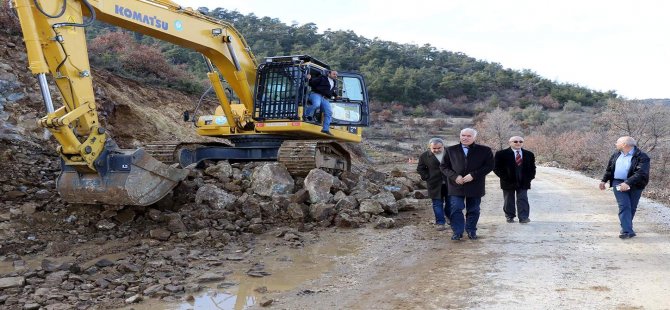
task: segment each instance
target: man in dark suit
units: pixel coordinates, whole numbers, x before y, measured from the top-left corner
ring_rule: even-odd
[[[533,153],[522,148],[524,140],[521,136],[514,136],[509,139],[510,148],[496,152],[494,159],[494,172],[500,179],[500,186],[503,191],[504,202],[503,209],[508,223],[512,223],[518,212],[519,223],[526,223],[530,222],[529,215],[529,207],[527,191],[531,188],[531,181],[535,178],[536,172],[535,157]]]
[[[616,145],[617,151],[610,158],[605,173],[599,186],[600,190],[604,190],[607,181],[612,188],[620,210],[618,213],[620,222],[621,230],[619,237],[622,239],[628,239],[637,235],[634,231],[632,222],[643,190],[649,182],[650,162],[649,156],[643,152],[637,147],[636,142],[632,137],[626,136],[618,138]]]
[[[447,214],[445,218],[445,208],[449,213],[447,190],[446,182],[440,169],[440,165],[444,157],[444,141],[439,138],[431,138],[428,143],[429,149],[420,155],[417,167],[417,171],[420,175],[422,180],[426,181],[428,193],[432,200],[433,209],[436,221],[436,228],[439,232],[445,230],[445,224],[450,224]]]
[[[311,87],[312,91],[309,96],[312,105],[305,110],[305,121],[313,121],[315,112],[319,107],[324,114],[323,125],[321,132],[332,136],[329,129],[332,118],[332,108],[328,99],[336,97],[337,80],[338,72],[333,70],[326,75],[321,75],[313,78],[310,74],[307,75],[308,83]]]
[[[476,233],[480,210],[481,199],[485,194],[485,176],[492,171],[494,164],[492,150],[486,146],[475,144],[477,131],[471,128],[466,128],[460,131],[460,144],[448,147],[443,161],[440,168],[448,180],[448,188],[451,211],[451,219],[453,234],[451,240],[460,240],[465,229],[469,238],[473,240],[478,238]],[[463,213],[466,208],[465,219]]]

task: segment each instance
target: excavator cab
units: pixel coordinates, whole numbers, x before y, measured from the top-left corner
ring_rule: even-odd
[[[309,98],[310,88],[307,82],[307,74],[314,76],[325,74],[332,69],[328,65],[308,55],[269,57],[259,67],[257,71],[257,83],[254,100],[254,119],[258,121],[285,120],[302,120],[304,111],[310,103]],[[333,117],[332,126],[343,126],[348,131],[356,133],[359,126],[369,126],[368,96],[363,77],[359,74],[338,71],[337,92],[337,98],[330,100],[333,111]]]

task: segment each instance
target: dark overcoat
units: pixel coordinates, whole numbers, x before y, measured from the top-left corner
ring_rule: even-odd
[[[442,174],[440,168],[440,163],[434,154],[430,150],[421,154],[417,166],[417,171],[420,175],[422,180],[426,181],[428,192],[431,199],[442,199],[443,197],[441,191],[442,184],[445,179]]]
[[[313,92],[315,92],[327,98],[336,97],[337,80],[335,78],[333,81],[334,83],[332,87],[331,86],[327,75],[322,75],[320,76],[311,78],[308,83],[311,87]]]
[[[535,178],[536,172],[535,157],[532,152],[521,148],[522,160],[520,179],[518,178],[516,162],[515,161],[515,153],[512,147],[496,152],[494,159],[494,172],[500,179],[500,187],[504,190],[531,189],[531,181]]]
[[[640,150],[638,147],[635,147],[630,168],[627,174],[627,179],[624,181],[633,189],[639,189],[641,190],[645,188],[649,181],[650,165],[650,159],[648,155]],[[617,151],[611,155],[610,159],[608,162],[605,173],[602,179],[602,182],[609,182],[611,187],[614,179],[614,173],[617,160],[621,152]]]
[[[494,165],[493,152],[489,147],[473,143],[469,149],[468,156],[466,157],[462,148],[461,144],[451,146],[445,149],[445,156],[440,168],[442,172],[448,179],[448,189],[449,195],[471,197],[481,197],[485,195],[485,178],[492,170]],[[460,185],[455,182],[458,176],[465,176],[469,174],[473,176],[473,181]]]

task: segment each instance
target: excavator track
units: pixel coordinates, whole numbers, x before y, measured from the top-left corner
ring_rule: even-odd
[[[351,160],[349,152],[344,149],[338,142],[330,140],[321,141],[307,140],[287,140],[282,142],[277,153],[277,161],[285,165],[291,175],[298,176],[306,176],[313,168],[320,168],[330,173],[335,174],[345,171],[349,171],[351,167]],[[194,148],[210,145],[214,145],[214,143],[206,143],[163,141],[154,141],[144,145],[144,150],[154,158],[168,165],[179,162],[178,151],[184,148]]]
[[[349,171],[351,166],[351,159],[349,153],[340,145],[334,141],[289,140],[283,142],[278,152],[278,162],[284,164],[291,175],[300,176],[306,176],[313,168],[320,168],[334,174],[345,171]]]
[[[146,152],[150,155],[156,159],[166,164],[172,164],[177,163],[175,153],[177,148],[182,143],[171,141],[153,141],[144,145],[145,152]]]

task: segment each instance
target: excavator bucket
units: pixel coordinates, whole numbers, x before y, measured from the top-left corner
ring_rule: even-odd
[[[171,167],[155,159],[141,148],[136,150],[117,149],[102,155],[96,163],[97,172],[81,172],[70,166],[63,164],[61,173],[57,182],[57,189],[63,200],[69,203],[94,204],[127,205],[145,206],[155,203],[165,196],[182,180],[188,175],[188,170]]]

